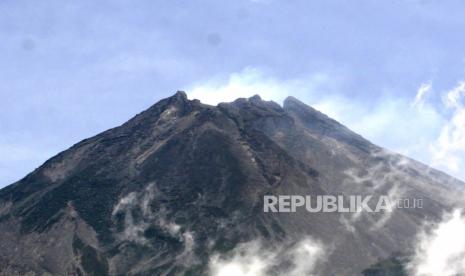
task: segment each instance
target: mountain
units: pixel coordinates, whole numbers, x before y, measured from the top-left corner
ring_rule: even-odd
[[[226,269],[237,269],[237,265],[267,265],[267,275],[306,275],[358,275],[382,266],[396,253],[410,255],[413,241],[425,221],[439,221],[443,212],[464,204],[464,183],[415,161],[377,146],[332,119],[292,97],[287,98],[282,106],[256,96],[214,106],[205,105],[197,100],[189,100],[183,91],[162,100],[122,125],[82,141],[52,158],[21,180],[0,191],[0,275],[208,275]],[[299,208],[295,213],[264,212],[264,195],[372,195],[375,199],[387,194],[391,198],[423,198],[423,208],[396,209],[378,213],[311,213]]]

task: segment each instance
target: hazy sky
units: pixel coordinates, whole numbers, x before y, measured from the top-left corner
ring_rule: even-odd
[[[355,1],[242,0],[232,1],[137,1],[43,0],[39,1],[1,0],[0,9],[0,187],[16,181],[54,155],[83,139],[120,124],[157,101],[172,94],[177,90],[186,90],[190,98],[197,97],[209,104],[255,94],[280,102],[286,95],[293,95],[323,111],[379,145],[404,153],[465,180],[465,37],[465,2],[457,0]]]

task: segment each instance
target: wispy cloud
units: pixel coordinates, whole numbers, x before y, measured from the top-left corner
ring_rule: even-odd
[[[457,86],[452,89],[447,93],[445,102],[449,107],[456,108],[463,108],[464,104],[462,103],[463,99],[464,96],[465,98],[465,81],[460,81]]]
[[[443,221],[439,224],[427,227],[433,229],[424,229],[419,235],[415,255],[409,266],[410,272],[416,276],[434,276],[438,275],[447,276],[462,275],[465,270],[465,240],[462,233],[465,233],[465,219],[461,214],[461,210],[455,210],[453,213],[445,215]]]
[[[211,276],[250,276],[283,275],[295,276],[306,275],[318,275],[317,270],[319,264],[325,260],[326,256],[326,248],[319,242],[310,237],[306,237],[291,247],[267,248],[259,241],[254,241],[238,245],[231,253],[224,255],[215,254],[210,260],[209,269]]]
[[[123,228],[116,236],[122,241],[130,241],[141,245],[150,246],[149,242],[144,233],[148,228],[155,226],[170,236],[179,240],[184,246],[184,251],[177,257],[181,259],[185,265],[190,264],[196,261],[193,254],[193,250],[195,246],[194,232],[184,229],[178,224],[168,219],[167,210],[163,208],[159,209],[155,212],[150,207],[156,197],[162,194],[157,188],[155,183],[149,183],[143,192],[132,192],[121,198],[114,207],[112,213],[112,217],[117,224],[118,221],[117,214],[124,214]],[[137,219],[132,214],[137,211],[141,211],[142,216]]]
[[[431,82],[427,82],[420,85],[420,87],[419,87],[415,98],[412,104],[413,107],[422,107],[424,103],[428,93],[430,93],[432,88],[432,84]]]
[[[438,139],[431,144],[430,149],[432,156],[432,165],[451,171],[454,173],[459,173],[459,169],[465,167],[465,108],[464,104],[465,100],[465,81],[460,81],[458,85],[446,93],[444,99],[444,103],[452,115],[448,121],[443,127],[439,136]]]
[[[327,72],[316,72],[312,74],[298,78],[284,79],[277,78],[262,68],[254,67],[247,67],[239,72],[231,74],[227,76],[218,76],[204,82],[193,84],[185,88],[190,98],[200,99],[204,103],[215,105],[221,102],[230,102],[241,97],[249,97],[259,93],[263,99],[273,100],[280,103],[289,95],[308,98],[317,95],[317,92],[336,92],[340,79]]]

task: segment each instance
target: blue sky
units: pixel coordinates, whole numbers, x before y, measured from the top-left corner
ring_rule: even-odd
[[[120,124],[160,99],[169,96],[177,90],[186,90],[190,98],[199,98],[208,104],[256,94],[280,103],[286,95],[294,95],[340,121],[374,142],[389,149],[401,152],[465,180],[465,48],[463,33],[465,29],[465,2],[452,0],[358,1],[239,0],[235,1],[134,1],[44,0],[38,1],[2,0],[0,8],[0,187],[16,181],[54,155],[83,139]]]

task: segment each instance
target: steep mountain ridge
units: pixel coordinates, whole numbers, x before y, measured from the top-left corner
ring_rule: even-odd
[[[171,97],[162,100],[122,125],[82,141],[54,157],[20,181],[0,190],[0,272],[4,275],[22,275],[29,273],[59,275],[207,275],[213,255],[230,253],[241,244],[257,240],[267,243],[265,250],[294,244],[309,236],[328,245],[325,261],[318,267],[318,275],[357,275],[381,258],[387,258],[395,252],[407,252],[423,221],[440,219],[442,212],[463,205],[463,183],[414,161],[376,146],[332,119],[292,97],[286,99],[283,106],[263,100],[258,96],[213,106],[205,105],[196,100],[189,100],[184,92],[178,92]],[[263,195],[328,195],[349,195],[354,194],[379,196],[388,194],[392,197],[424,197],[424,208],[378,214],[307,213],[303,211],[292,213],[263,213]]]

